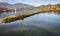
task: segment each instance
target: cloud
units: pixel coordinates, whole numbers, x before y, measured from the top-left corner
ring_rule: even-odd
[[[60,0],[0,0],[0,1],[9,3],[13,4],[11,3],[23,3],[33,5],[38,6],[36,5],[48,4],[53,4],[60,3]]]

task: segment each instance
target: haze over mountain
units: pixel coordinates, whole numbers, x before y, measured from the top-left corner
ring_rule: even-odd
[[[30,5],[22,3],[11,4],[3,2],[0,2],[0,7],[3,8],[28,8],[32,7],[34,6]]]
[[[36,7],[39,8],[46,8],[52,6],[52,4],[47,4],[49,5],[43,5]]]

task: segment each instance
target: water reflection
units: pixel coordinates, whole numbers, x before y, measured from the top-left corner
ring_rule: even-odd
[[[18,20],[14,22],[11,22],[11,23],[7,23],[3,25],[3,24],[0,24],[0,32],[1,34],[6,34],[7,35],[8,34],[8,36],[12,34],[16,36],[16,35],[20,35],[20,36],[60,36],[60,14],[56,14],[57,13],[51,12],[51,13],[45,12],[45,13],[36,14],[36,15],[31,16],[24,19],[24,20]],[[16,15],[17,16],[16,14],[20,15],[20,14],[18,14],[19,12],[15,14],[13,14],[11,15],[9,12],[8,14],[5,15],[3,14],[0,16],[1,18],[0,19],[5,18],[5,17],[12,16],[12,15]],[[2,15],[4,15],[2,16]],[[30,13],[30,12],[29,12]],[[5,17],[4,16],[5,16]]]

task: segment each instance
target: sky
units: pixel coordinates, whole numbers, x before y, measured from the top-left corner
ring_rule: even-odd
[[[60,0],[0,0],[0,2],[6,2],[10,4],[21,3],[32,5],[37,6],[42,5],[53,4],[60,4]]]

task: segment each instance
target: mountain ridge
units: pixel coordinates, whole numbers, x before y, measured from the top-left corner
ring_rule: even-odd
[[[3,8],[27,8],[34,7],[34,6],[22,3],[11,4],[3,2],[0,2],[0,7]]]

